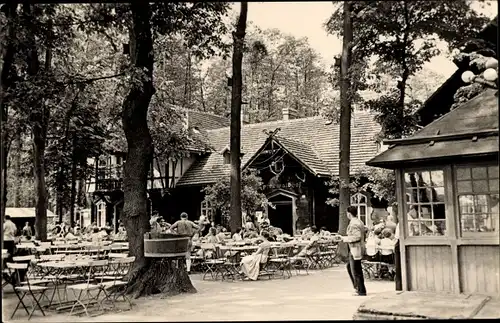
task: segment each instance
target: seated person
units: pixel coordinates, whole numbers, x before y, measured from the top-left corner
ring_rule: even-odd
[[[325,226],[322,226],[320,230],[320,236],[323,237],[330,237],[331,235],[331,234],[327,229]]]
[[[246,221],[244,225],[244,226],[246,230],[255,230],[255,226],[250,216],[248,216],[246,217]]]
[[[93,229],[93,233],[90,236],[90,238],[93,244],[99,244],[102,239],[102,237],[98,228],[97,227]]]
[[[217,243],[224,243],[225,239],[226,239],[226,235],[225,233],[226,229],[222,227],[220,227],[218,233],[216,228],[216,235]]]
[[[205,241],[207,243],[218,243],[218,241],[216,235],[216,229],[214,227],[210,227],[208,235],[204,238],[206,238]]]
[[[258,237],[259,236],[257,232],[254,230],[247,230],[244,234],[243,238],[246,239],[254,239]]]
[[[262,242],[255,253],[246,256],[241,259],[241,273],[245,275],[248,279],[253,280],[257,280],[260,270],[260,264],[267,262],[269,252],[271,245],[269,241],[268,242],[269,235],[265,230],[259,238]]]
[[[235,241],[241,241],[243,240],[242,233],[242,229],[240,228],[239,227],[233,235],[232,238]]]
[[[391,229],[387,228],[382,231],[383,240],[382,238],[380,241],[380,251],[382,255],[389,255],[393,253],[396,241],[392,232]]]
[[[309,241],[309,242],[297,255],[298,257],[302,257],[307,255],[311,255],[318,251],[318,245],[317,243],[320,239],[319,230],[315,227],[317,226],[312,226],[311,229],[312,236],[310,236]]]

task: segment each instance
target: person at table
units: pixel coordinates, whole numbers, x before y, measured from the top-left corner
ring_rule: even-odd
[[[361,263],[365,246],[365,227],[362,221],[357,216],[357,208],[353,206],[349,206],[347,209],[347,216],[350,221],[346,231],[347,236],[342,236],[342,241],[347,243],[349,248],[349,261],[346,268],[354,288],[356,291],[355,296],[366,296],[366,291]]]
[[[260,264],[267,262],[269,252],[271,245],[269,241],[268,242],[269,235],[265,230],[259,238],[262,242],[255,253],[246,256],[241,259],[241,271],[247,278],[255,281],[258,277],[260,270]]]
[[[225,230],[226,229],[221,226],[216,229],[216,237],[217,243],[221,244],[225,242],[226,237]]]
[[[242,241],[243,239],[241,232],[242,234],[242,228],[237,228],[236,232],[233,234],[232,239],[235,241]]]
[[[127,234],[126,229],[123,223],[120,223],[118,229],[117,239],[122,241],[127,239]]]
[[[5,215],[3,227],[3,235],[4,247],[7,251],[9,255],[5,260],[9,263],[11,261],[14,253],[15,247],[15,237],[17,233],[17,228],[13,221],[11,219],[10,215]]]
[[[302,230],[301,234],[302,238],[303,238],[307,239],[312,233],[311,227],[310,225],[306,225],[306,227]]]
[[[246,217],[246,223],[245,221],[244,228],[247,230],[254,230],[256,229],[251,217],[249,216]]]
[[[319,231],[316,226],[312,226],[311,229],[311,234],[309,237],[308,243],[297,255],[298,257],[302,257],[307,255],[311,255],[315,253],[318,250],[317,243],[320,239],[320,235]]]
[[[243,238],[246,239],[253,239],[258,237],[260,235],[256,232],[258,231],[252,230],[247,230],[244,234]]]
[[[100,232],[98,228],[94,228],[93,231],[93,232],[90,236],[90,238],[93,244],[99,244],[102,240],[102,238]]]
[[[29,224],[29,222],[25,222],[25,225],[22,230],[22,236],[26,237],[30,237],[33,236],[31,228]]]
[[[323,237],[330,237],[331,235],[331,234],[327,229],[325,226],[322,226],[320,230],[320,236]]]
[[[210,222],[205,215],[201,215],[198,221],[198,224],[200,228],[199,231],[200,231],[199,235],[201,236],[205,236],[208,234],[210,227]]]
[[[209,233],[205,236],[206,243],[210,243],[214,244],[219,242],[217,242],[216,232],[216,228],[212,227],[209,229]]]
[[[195,232],[199,230],[199,226],[194,223],[188,219],[188,214],[185,212],[181,212],[181,219],[175,222],[169,229],[174,230],[180,235],[188,236],[190,237],[186,254],[186,264],[187,272],[190,273],[191,263],[191,253],[193,248],[192,239]]]

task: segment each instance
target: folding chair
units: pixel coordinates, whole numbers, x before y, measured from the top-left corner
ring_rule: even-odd
[[[300,251],[301,247],[299,246],[293,246],[290,250],[290,264],[291,268],[294,268],[297,275],[299,275],[301,269],[305,269],[307,275],[309,274],[308,271],[310,264],[305,256],[299,256]]]
[[[205,280],[206,275],[209,274],[213,280],[217,280],[217,276],[221,275],[221,279],[223,280],[224,274],[224,265],[227,259],[222,256],[221,253],[220,249],[218,246],[214,246],[215,251],[214,252],[215,259],[206,259],[204,263],[205,263],[206,270],[203,275],[202,279]]]
[[[39,302],[48,288],[43,286],[33,286],[30,284],[28,275],[26,275],[26,283],[24,286],[20,278],[22,275],[22,271],[27,271],[29,264],[27,263],[6,263],[7,267],[10,273],[14,287],[14,291],[19,300],[19,302],[11,316],[11,320],[13,318],[19,307],[21,304],[29,316],[29,321],[37,308],[42,312],[43,316],[46,316]],[[26,295],[31,295],[33,308],[31,312],[29,312],[27,307],[23,301]],[[40,297],[36,298],[37,293]]]
[[[126,294],[128,283],[128,275],[132,267],[135,260],[134,256],[130,257],[120,258],[113,259],[109,264],[110,268],[113,268],[113,273],[109,276],[103,277],[103,279],[111,281],[102,282],[101,284],[105,292],[105,296],[101,302],[102,303],[106,300],[110,300],[114,309],[115,303],[118,298],[122,297],[124,301],[128,302],[131,309],[132,303],[129,297],[126,296]]]
[[[100,276],[101,273],[106,273],[108,265],[108,260],[99,260],[90,262],[87,277],[87,282],[73,285],[70,285],[66,288],[72,290],[75,298],[75,301],[71,309],[70,314],[71,315],[77,305],[81,305],[85,311],[86,315],[90,317],[88,310],[89,306],[95,303],[98,305],[100,310],[104,309],[99,301],[99,297],[102,292],[106,293],[104,289],[102,284],[103,280],[102,277],[96,280],[96,276]],[[93,295],[91,293],[97,291],[97,294]],[[86,298],[81,298],[83,294]]]
[[[285,244],[275,250],[275,254],[268,260],[270,268],[272,268],[274,273],[279,272],[284,279],[288,279],[292,276],[291,271],[291,261],[289,256],[290,250],[293,246],[289,244]]]
[[[233,282],[239,275],[241,256],[238,250],[233,250],[230,246],[225,253],[225,257],[226,259],[225,263],[221,265],[222,269],[224,270],[222,279],[224,280],[225,275],[226,276],[230,276]]]

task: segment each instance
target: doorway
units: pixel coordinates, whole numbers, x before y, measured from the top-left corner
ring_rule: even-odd
[[[275,208],[269,207],[268,210],[268,215],[271,225],[282,229],[284,234],[285,233],[293,236],[293,204],[291,200],[285,201],[272,202],[275,206]]]

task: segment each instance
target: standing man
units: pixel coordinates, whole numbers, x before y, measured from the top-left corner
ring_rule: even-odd
[[[11,261],[14,253],[15,247],[15,236],[17,232],[17,228],[15,224],[11,221],[11,219],[10,215],[5,215],[5,218],[3,226],[3,232],[4,248],[8,250],[6,251],[10,254],[9,255],[6,260],[7,262]]]
[[[346,231],[347,235],[341,239],[349,245],[349,261],[347,265],[347,269],[349,276],[356,291],[355,296],[366,296],[366,289],[364,284],[364,280],[361,262],[365,247],[365,227],[362,221],[357,216],[357,208],[350,205],[347,209],[347,216],[350,221]]]
[[[193,222],[188,220],[188,213],[182,212],[180,217],[182,218],[175,222],[169,229],[174,230],[180,235],[189,236],[190,238],[188,244],[188,249],[186,253],[186,266],[188,274],[190,273],[191,263],[192,239],[195,233],[201,228]]]

